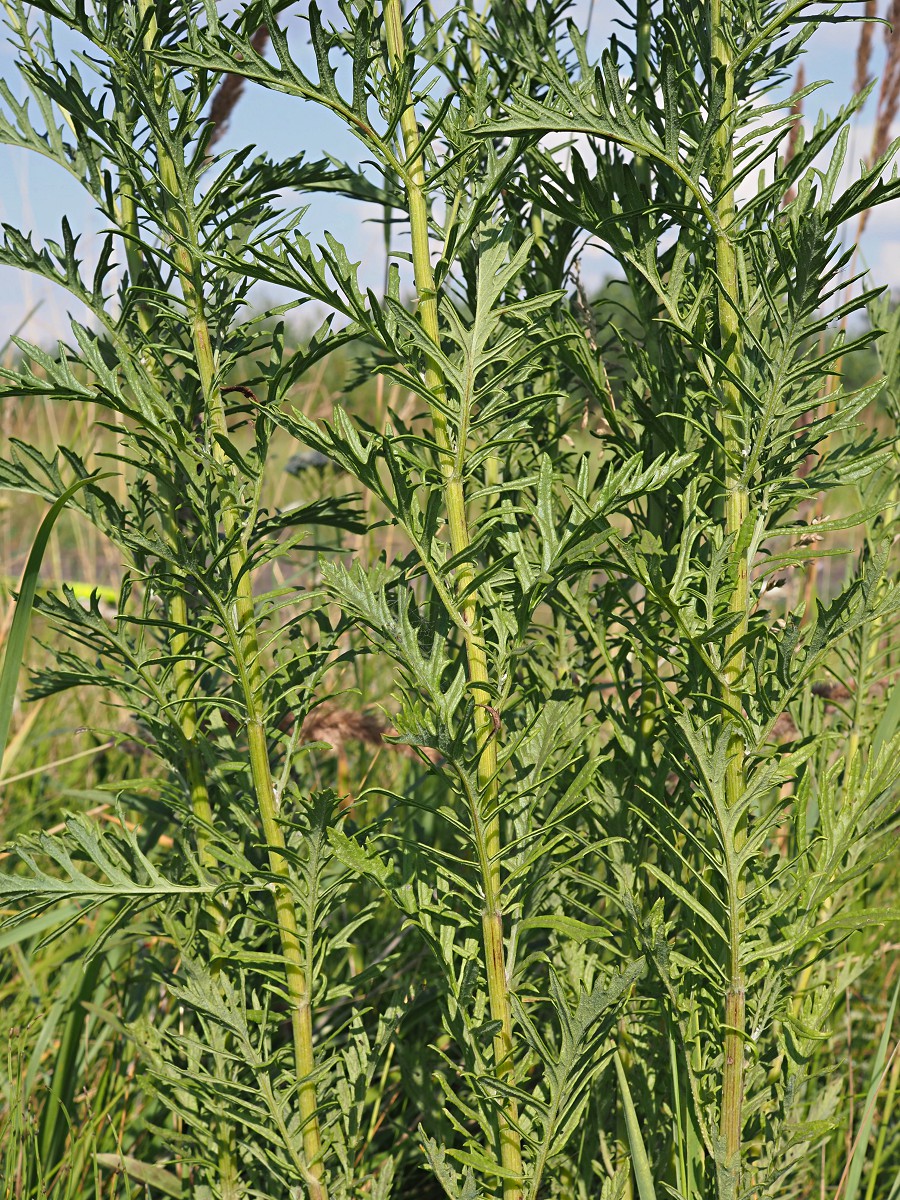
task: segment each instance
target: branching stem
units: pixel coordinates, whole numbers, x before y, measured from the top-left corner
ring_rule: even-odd
[[[231,571],[236,593],[235,605],[236,623],[244,669],[243,682],[251,772],[271,870],[279,882],[275,889],[276,915],[285,963],[287,988],[291,1003],[291,1016],[305,1156],[312,1179],[309,1183],[311,1200],[327,1200],[327,1191],[322,1180],[321,1145],[318,1118],[308,964],[302,950],[296,908],[289,884],[290,872],[285,853],[285,838],[279,819],[269,760],[264,718],[263,689],[264,673],[260,653],[253,592],[242,536],[240,507],[231,487],[230,466],[216,438],[227,435],[226,409],[216,377],[215,362],[201,295],[194,281],[189,252],[180,246],[176,256],[182,258],[184,298],[190,312],[194,347],[213,445],[211,449],[219,467],[221,509],[225,538],[231,545]]]
[[[264,718],[264,671],[260,653],[254,597],[240,504],[230,463],[219,440],[228,436],[227,418],[203,298],[198,249],[192,240],[190,224],[176,206],[173,215],[177,238],[173,253],[179,274],[205,410],[210,451],[216,463],[220,509],[235,593],[234,612],[241,661],[239,670],[246,709],[249,756],[255,795],[268,853],[269,868],[275,878],[274,895],[277,922],[284,960],[287,991],[290,1001],[294,1054],[309,1200],[327,1200],[328,1194],[324,1183],[314,1058],[310,989],[311,963],[306,960],[301,942],[298,917],[291,887],[284,832],[278,818],[278,808],[271,772]],[[192,204],[192,197],[183,195],[183,185],[168,152],[160,145],[159,152],[162,182],[172,196],[181,196],[185,210]],[[141,0],[143,14],[150,0]],[[152,18],[147,33],[154,36]]]
[[[501,879],[501,829],[498,809],[497,752],[488,666],[478,591],[473,585],[475,567],[465,560],[457,572],[457,588],[462,600],[468,673],[474,703],[473,718],[475,738],[480,751],[478,760],[479,808],[473,815],[480,856],[484,890],[483,935],[491,1016],[501,1025],[494,1039],[495,1070],[500,1078],[508,1074],[513,1062],[513,1049],[510,993],[505,959]],[[429,224],[425,174],[414,104],[409,94],[400,122],[407,166],[405,179],[411,231],[413,268],[421,326],[436,346],[440,344],[438,300],[429,247]],[[452,552],[456,556],[464,555],[471,542],[463,480],[465,449],[462,438],[454,451],[446,417],[439,406],[431,405],[431,420],[439,454]],[[522,1200],[522,1158],[516,1101],[509,1096],[500,1111],[498,1135],[501,1164],[510,1177],[503,1180],[503,1200]],[[390,61],[395,71],[403,65],[406,55],[401,0],[384,0],[384,16]],[[426,365],[426,382],[430,392],[440,398],[446,393],[446,382],[438,362],[431,358]]]
[[[639,725],[639,755],[642,768],[649,772],[652,768],[652,750],[659,700],[657,681],[659,666],[658,657],[652,649],[646,649],[642,659],[641,702],[641,717]],[[634,77],[638,110],[647,102],[651,87],[650,60],[652,25],[651,0],[638,0]],[[656,495],[647,497],[648,523],[651,534],[662,540],[664,523],[662,503]],[[650,163],[646,156],[636,154],[634,162],[635,176],[644,194],[647,203],[651,203],[651,189],[652,183]],[[648,352],[652,361],[658,360],[658,342],[656,324],[652,322],[647,326]],[[651,433],[651,460],[656,459],[663,450],[655,428]],[[644,596],[645,614],[651,615],[649,598]],[[651,291],[649,301],[655,310],[658,305]]]
[[[190,697],[192,673],[190,663],[186,658],[188,618],[187,602],[179,579],[169,603],[170,618],[175,631],[170,638],[176,694],[181,702],[178,712],[179,725],[185,745],[185,757],[191,809],[197,822],[195,839],[200,863],[208,868],[213,862],[208,852],[206,830],[212,825],[212,811],[196,740],[197,724],[196,706]],[[140,277],[141,261],[137,208],[131,183],[125,178],[119,192],[119,216],[125,237],[125,251],[131,283],[134,287]],[[166,519],[166,532],[173,546],[178,542],[177,500],[174,486],[167,497],[169,509]],[[136,313],[138,323],[145,336],[150,330],[150,320],[146,307],[138,302]]]

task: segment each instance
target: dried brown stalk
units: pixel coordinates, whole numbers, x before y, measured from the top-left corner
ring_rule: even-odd
[[[900,109],[900,0],[892,0],[887,18],[888,24],[885,28],[885,38],[887,49],[887,56],[879,88],[878,107],[873,140],[868,161],[870,166],[880,159],[889,146],[893,127]],[[860,215],[857,234],[857,242],[862,234],[868,221],[869,211],[867,210]]]
[[[868,160],[869,167],[882,156],[890,143],[891,132],[900,106],[900,0],[891,0],[885,31],[887,56],[880,84],[876,123]],[[875,27],[870,23],[864,23],[857,55],[857,91],[861,77],[868,77],[872,40],[870,31]],[[854,249],[849,275],[853,280],[860,245],[869,217],[869,209],[859,214]],[[816,570],[812,569],[808,572],[804,603],[807,621],[812,612],[816,585]],[[829,404],[842,364],[839,359],[824,391],[823,399]],[[877,16],[877,2],[866,2],[865,17]],[[823,499],[821,493],[816,504],[820,515]],[[847,321],[846,315],[841,322],[842,331],[846,329]],[[852,284],[848,283],[846,292],[848,296]]]
[[[785,153],[785,166],[795,157],[798,148],[802,126],[803,104],[802,92],[805,86],[805,66],[801,63],[798,70],[792,95],[793,99],[790,110],[792,121],[788,137]],[[791,187],[785,194],[782,201],[782,206],[787,207],[796,197],[795,189]]]
[[[806,83],[805,65],[801,63],[797,72],[793,93],[793,98],[790,113],[794,119],[789,134],[785,157],[786,162],[790,162],[794,157],[797,151],[801,127],[801,120],[803,113],[803,98],[802,93]]]
[[[855,694],[854,689],[840,682],[821,682],[813,684],[812,689],[813,695],[834,703],[841,702],[851,699]],[[868,690],[877,695],[882,695],[892,684],[892,680],[889,676],[875,681],[869,686]]]
[[[306,716],[301,726],[300,737],[301,742],[323,742],[340,751],[348,741],[356,741],[366,745],[378,747],[384,745],[385,724],[374,715],[355,711],[326,703],[319,706]],[[288,720],[293,724],[293,717]]]
[[[876,162],[886,151],[890,142],[893,126],[900,108],[900,24],[898,24],[890,55],[884,73],[877,121],[871,155],[871,162]]]
[[[770,738],[775,743],[795,740],[798,735],[798,731],[795,723],[791,715],[788,711],[784,711],[778,717],[772,727]]]
[[[324,702],[308,713],[301,725],[299,739],[302,743],[323,742],[342,755],[348,742],[356,742],[379,749],[384,748],[414,759],[420,759],[419,748],[387,740],[398,735],[395,730],[377,715],[352,710],[333,703]],[[289,712],[279,724],[280,732],[288,733],[294,728],[295,715]],[[222,715],[225,726],[233,735],[239,726],[233,715],[223,710]],[[434,763],[442,757],[435,749],[422,747],[421,752]]]
[[[887,23],[884,29],[885,42],[889,49],[895,32],[900,20],[900,0],[892,0],[891,5],[886,17]]]
[[[227,74],[213,96],[209,116],[213,129],[208,145],[210,149],[222,138],[227,130],[232,114],[244,90],[245,78],[235,74]],[[263,53],[269,41],[269,28],[263,24],[251,38],[251,45],[258,55]]]
[[[871,80],[870,67],[875,25],[873,20],[877,15],[877,0],[867,0],[857,53],[854,93],[858,94],[866,88]]]
[[[318,741],[330,744],[335,751],[342,752],[346,742],[353,741],[379,748],[384,747],[409,757],[420,758],[415,747],[386,740],[397,735],[396,731],[375,715],[353,711],[336,705],[323,703],[308,714],[301,725],[300,738],[303,743]],[[441,756],[431,748],[423,748],[424,754],[433,762]],[[287,729],[293,725],[293,719],[291,715],[286,722]]]
[[[84,818],[96,818],[121,827],[131,832],[137,831],[141,827],[136,823],[123,820],[118,814],[109,811],[111,804],[104,803],[87,810],[82,814]],[[63,821],[44,831],[42,836],[55,836],[64,832],[67,828],[67,822]],[[156,845],[163,848],[170,849],[175,845],[174,839],[169,835],[161,834],[157,838]],[[16,851],[5,851],[0,854],[0,861],[4,861],[12,856]]]

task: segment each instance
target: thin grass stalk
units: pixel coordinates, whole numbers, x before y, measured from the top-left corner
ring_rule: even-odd
[[[724,533],[734,549],[736,572],[730,610],[741,618],[726,639],[726,657],[721,698],[726,720],[730,712],[735,720],[744,707],[741,691],[744,668],[743,640],[748,626],[748,566],[746,552],[740,547],[740,535],[748,515],[748,496],[742,470],[742,442],[740,429],[741,397],[735,381],[740,374],[741,332],[737,306],[739,289],[737,255],[732,235],[735,214],[733,124],[734,116],[734,75],[728,30],[731,18],[730,0],[710,0],[709,17],[713,79],[724,89],[715,138],[717,177],[712,181],[718,221],[715,250],[718,285],[718,323],[720,352],[724,365],[719,416],[724,452]],[[742,916],[742,890],[736,861],[744,836],[742,828],[735,828],[733,848],[725,848],[729,865],[726,901],[728,938],[728,985],[725,998],[722,1093],[720,1123],[726,1170],[732,1177],[736,1190],[740,1184],[744,1078],[745,990],[740,955]],[[725,809],[730,815],[740,803],[745,791],[745,744],[736,724],[730,741],[725,780]]]
[[[877,1138],[872,1160],[865,1196],[865,1200],[875,1200],[875,1191],[884,1155],[888,1132],[893,1129],[892,1118],[900,1077],[900,1056],[895,1052],[891,1066],[888,1089],[883,1111],[880,1116]]]
[[[856,95],[862,92],[868,85],[871,79],[870,68],[875,26],[874,22],[877,15],[877,0],[866,0],[863,22],[860,33],[860,40],[858,44],[853,90]]]
[[[173,214],[177,240],[173,255],[179,271],[182,294],[189,318],[194,353],[206,414],[211,453],[216,463],[219,500],[235,595],[235,626],[237,667],[246,708],[249,757],[256,801],[267,847],[269,868],[279,882],[274,889],[276,917],[285,965],[286,986],[290,1003],[294,1054],[309,1200],[327,1200],[318,1114],[310,991],[311,955],[304,954],[297,911],[291,890],[284,832],[278,818],[278,804],[272,779],[264,717],[264,671],[260,653],[254,598],[240,508],[229,486],[230,465],[218,439],[228,437],[226,412],[205,312],[198,251],[189,228],[177,208]],[[182,185],[168,152],[159,146],[161,178],[172,196],[182,195]],[[155,21],[151,17],[147,30],[148,39],[155,40]],[[142,17],[148,12],[149,0],[141,0]],[[191,198],[182,197],[186,207]]]
[[[473,585],[475,568],[465,561],[458,570],[457,585],[462,602],[468,675],[475,703],[473,719],[475,737],[479,752],[477,775],[481,803],[472,814],[484,889],[483,936],[491,1017],[501,1025],[494,1039],[495,1070],[500,1079],[509,1073],[514,1061],[510,996],[505,958],[501,886],[501,833],[498,803],[496,733],[491,705],[492,697],[478,591]],[[430,256],[426,183],[415,110],[409,93],[400,122],[406,160],[404,178],[410,217],[413,265],[420,323],[435,345],[441,344],[437,294]],[[463,473],[466,447],[461,439],[454,452],[446,418],[438,405],[431,405],[431,420],[440,458],[445,507],[454,557],[464,555],[470,543]],[[501,1164],[511,1177],[503,1180],[503,1200],[522,1200],[522,1156],[516,1101],[507,1095],[497,1117]],[[406,54],[401,0],[385,0],[383,9],[389,55],[394,71],[402,67]],[[447,383],[437,362],[430,358],[426,365],[426,382],[430,392],[442,397]]]

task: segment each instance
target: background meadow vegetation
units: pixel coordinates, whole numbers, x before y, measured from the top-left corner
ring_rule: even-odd
[[[323,23],[315,6],[118,3],[3,3],[21,77],[1,94],[0,138],[50,157],[84,185],[112,234],[90,269],[66,231],[6,232],[0,260],[63,288],[92,315],[43,346],[13,335],[3,348],[0,483],[0,699],[12,716],[0,767],[0,1046],[0,1175],[3,1199],[325,1197],[827,1198],[892,1200],[900,1195],[897,837],[900,736],[897,546],[900,313],[853,251],[873,207],[899,203],[890,136],[900,102],[900,34],[858,18],[900,17],[897,5],[641,0],[596,64],[562,3],[411,8],[348,2]],[[360,140],[359,162],[272,162],[224,149],[231,112],[253,86],[294,96],[299,121],[336,112]],[[297,188],[379,204],[384,217],[384,287],[366,292],[336,240],[312,247],[282,198]],[[855,92],[842,112],[815,120],[815,89],[802,75],[806,41],[821,21],[841,21],[857,55]],[[37,529],[66,495],[42,558],[21,671],[17,651]],[[615,259],[617,279],[588,290],[579,265],[592,238]],[[866,92],[878,116],[871,147],[853,133]],[[874,38],[888,59],[872,81]]]

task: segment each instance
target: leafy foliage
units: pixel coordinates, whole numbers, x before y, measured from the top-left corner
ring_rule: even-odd
[[[52,457],[14,441],[0,464],[2,486],[70,505],[117,549],[123,572],[114,614],[65,585],[35,601],[62,649],[33,676],[32,697],[95,686],[126,713],[153,763],[145,778],[110,780],[115,822],[83,816],[14,844],[19,865],[0,874],[13,937],[88,930],[76,953],[90,965],[141,958],[133,989],[90,1010],[139,1065],[147,1117],[138,1137],[91,1151],[91,1171],[115,1169],[161,1195],[359,1197],[441,1193],[454,1198],[808,1195],[812,1153],[832,1132],[814,1076],[840,994],[860,968],[844,951],[849,931],[895,921],[895,907],[870,899],[872,872],[896,845],[900,708],[891,696],[900,598],[892,555],[897,446],[860,426],[883,389],[896,410],[897,319],[876,291],[849,288],[845,222],[900,195],[889,153],[843,185],[853,103],[781,156],[792,113],[779,91],[820,23],[850,19],[841,4],[639,2],[630,47],[616,41],[596,64],[561,3],[505,0],[483,11],[344,2],[333,27],[308,5],[309,62],[283,4],[253,0],[225,17],[213,3],[5,4],[28,104],[4,87],[0,138],[50,157],[84,185],[110,229],[90,275],[67,222],[57,243],[6,228],[0,260],[63,286],[91,314],[54,353],[15,338],[19,358],[1,370],[2,394],[100,405],[116,434],[115,487],[71,446]],[[359,165],[213,152],[210,99],[229,74],[336,114],[361,143]],[[382,208],[388,253],[384,294],[360,286],[357,266],[330,233],[314,248],[284,189],[341,193]],[[352,388],[325,418],[296,403],[305,373],[352,345],[359,379],[375,374],[409,400],[364,413]],[[341,734],[336,768],[316,734],[335,695],[356,688],[390,712],[390,726],[355,725],[380,753],[350,778]],[[271,511],[272,447],[286,442],[327,481],[323,493]],[[589,303],[578,270],[588,238],[613,257],[625,287]],[[817,599],[813,573],[860,528],[864,546],[839,587]],[[841,360],[877,343],[885,379],[844,389]],[[55,1180],[74,1141],[47,1115],[37,1162]],[[283,314],[307,303],[328,313],[299,349],[287,349]],[[853,515],[814,520],[811,501],[851,487]],[[289,303],[260,315],[249,302],[256,283],[290,289]],[[54,49],[60,25],[91,47],[69,62]],[[850,318],[868,307],[876,320],[850,335]],[[30,609],[34,569],[18,603]]]

